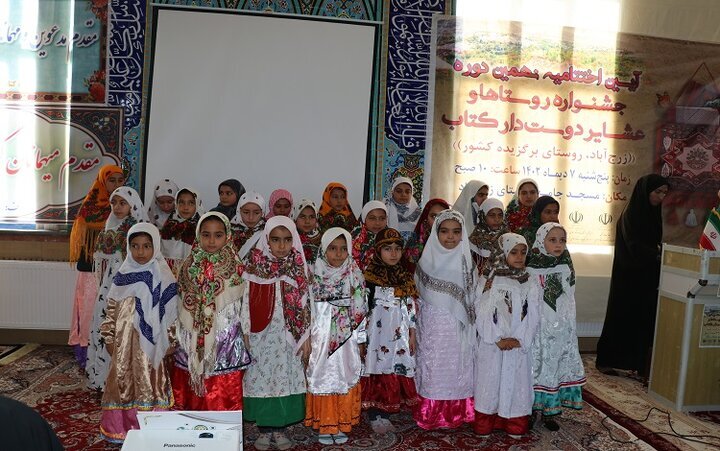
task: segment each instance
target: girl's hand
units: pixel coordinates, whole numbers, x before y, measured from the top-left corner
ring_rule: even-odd
[[[243,334],[243,339],[246,350],[249,352],[250,348],[249,334]]]
[[[416,329],[413,328],[409,329],[409,351],[411,356],[415,356],[416,346],[416,341],[415,330]]]
[[[308,364],[311,351],[311,346],[310,339],[306,339],[304,343],[301,346],[298,352],[298,355],[301,355],[301,359],[303,364],[306,369]]]
[[[359,344],[359,351],[361,359],[361,360],[364,364],[366,355],[367,350],[367,346],[366,343],[361,343],[363,344]]]

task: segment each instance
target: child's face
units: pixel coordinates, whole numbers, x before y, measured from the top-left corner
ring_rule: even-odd
[[[373,233],[377,233],[387,227],[387,215],[385,211],[379,208],[371,210],[366,216],[364,223],[369,231]]]
[[[549,231],[544,240],[544,246],[546,250],[549,254],[553,256],[558,257],[565,251],[566,247],[566,232],[561,227],[555,227]]]
[[[551,203],[544,207],[540,214],[540,223],[544,224],[548,222],[558,222],[559,212],[559,204]]]
[[[504,214],[502,209],[498,208],[490,209],[486,215],[486,222],[488,226],[491,230],[498,230],[501,226],[503,222],[503,218]]]
[[[488,196],[489,190],[487,186],[483,186],[478,190],[473,199],[475,203],[479,206],[486,200]]]
[[[156,202],[161,211],[165,213],[171,213],[174,209],[175,205],[174,204],[174,198],[170,196],[161,196],[156,198]]]
[[[222,221],[209,219],[211,220],[206,220],[202,223],[200,233],[200,245],[203,250],[210,253],[214,253],[220,250],[227,242],[228,238],[225,226]]]
[[[447,249],[454,249],[461,242],[462,236],[462,227],[460,223],[453,219],[448,219],[440,223],[437,230],[439,241],[442,246]]]
[[[262,216],[262,210],[260,206],[254,203],[247,203],[240,208],[240,214],[242,219],[246,226],[251,228],[255,226],[260,220]]]
[[[293,240],[291,232],[286,228],[282,226],[275,227],[270,233],[268,239],[269,241],[270,251],[273,256],[277,258],[283,258],[288,256],[292,250]]]
[[[346,193],[343,189],[336,188],[331,191],[330,195],[329,204],[334,210],[339,212],[343,210],[347,204]]]
[[[108,193],[112,193],[116,189],[124,184],[125,179],[122,173],[113,173],[105,180],[105,186],[108,192]]]
[[[230,187],[226,185],[220,185],[218,190],[219,196],[219,201],[221,205],[226,207],[231,206],[236,204],[238,200],[236,193]]]
[[[291,209],[291,204],[288,199],[280,198],[273,206],[273,214],[277,216],[284,216],[289,217]]]
[[[412,188],[410,184],[405,183],[401,183],[396,186],[393,190],[392,194],[393,200],[399,204],[407,204],[410,202],[412,194]]]
[[[154,252],[153,242],[146,234],[139,234],[131,239],[130,244],[130,249],[132,258],[137,264],[143,265],[147,263],[152,259]]]
[[[179,195],[177,201],[177,207],[179,215],[182,219],[189,219],[193,217],[196,212],[196,199],[192,194],[188,192],[184,192]]]
[[[438,204],[434,204],[430,209],[428,213],[428,216],[426,220],[426,227],[431,228],[437,216],[445,209],[442,205]]]
[[[119,219],[123,219],[127,217],[130,213],[130,205],[125,199],[120,196],[112,196],[111,203],[112,213]]]
[[[399,244],[393,243],[381,247],[380,254],[381,259],[386,265],[393,266],[398,264],[402,256],[402,248]]]
[[[306,234],[310,233],[316,228],[317,224],[317,216],[313,208],[309,207],[305,207],[299,213],[296,221],[296,225],[299,231]]]
[[[525,262],[527,251],[527,246],[523,244],[518,244],[510,251],[506,258],[509,267],[517,269],[525,269]]]
[[[345,237],[341,235],[333,240],[328,246],[326,250],[326,259],[330,265],[336,268],[340,267],[345,261],[348,257],[348,246]]]
[[[532,207],[535,203],[538,198],[538,193],[537,189],[534,184],[527,182],[520,186],[519,189],[518,198],[521,205],[527,207]]]

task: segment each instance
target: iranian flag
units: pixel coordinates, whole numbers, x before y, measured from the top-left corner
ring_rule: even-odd
[[[700,241],[700,248],[713,251],[720,250],[720,213],[717,206],[711,210]]]

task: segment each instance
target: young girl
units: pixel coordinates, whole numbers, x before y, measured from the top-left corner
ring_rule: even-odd
[[[504,220],[504,207],[501,201],[495,198],[490,198],[484,201],[478,212],[478,222],[469,239],[472,245],[472,250],[478,258],[477,265],[480,275],[486,278],[492,271],[499,259],[502,253],[502,249],[498,238],[509,231],[507,225]]]
[[[264,204],[264,198],[255,192],[246,192],[239,200],[235,214],[231,221],[232,231],[232,238],[234,245],[238,252],[240,259],[246,258],[250,250],[256,246],[265,226],[265,221],[263,208]]]
[[[365,341],[365,326],[364,319],[367,312],[365,284],[362,273],[347,250],[351,239],[350,234],[342,228],[331,228],[323,235],[320,254],[314,269],[311,340],[312,350],[307,372],[308,394],[306,398],[306,412],[305,425],[318,431],[320,444],[341,444],[346,442],[352,426],[359,423],[361,407],[360,379],[361,373],[361,361],[358,344]]]
[[[277,189],[271,193],[268,203],[268,212],[266,216],[266,220],[274,216],[279,215],[290,217],[293,205],[293,198],[291,193],[284,189]]]
[[[249,282],[244,297],[245,316],[250,317],[250,328],[247,332],[251,351],[255,359],[245,375],[244,419],[256,423],[260,431],[260,435],[253,445],[260,450],[268,449],[272,440],[278,449],[288,449],[294,445],[284,432],[286,426],[301,421],[305,418],[305,402],[306,384],[303,365],[307,365],[310,353],[310,298],[309,285],[310,279],[301,243],[294,224],[290,218],[283,216],[276,216],[269,219],[257,248],[251,250],[243,269],[243,277]]]
[[[377,233],[387,227],[387,212],[385,204],[379,201],[369,201],[363,208],[361,215],[361,224],[354,229],[351,234],[352,238],[352,257],[360,269],[364,270],[374,254],[374,242]]]
[[[306,260],[309,265],[314,265],[320,248],[322,235],[318,229],[317,215],[318,211],[315,203],[311,200],[303,198],[294,208],[293,216],[303,248]]]
[[[85,368],[89,378],[89,387],[97,389],[104,389],[110,362],[110,357],[103,340],[100,335],[100,327],[107,315],[107,297],[113,278],[125,259],[127,231],[137,222],[147,222],[145,210],[138,194],[134,189],[127,187],[120,187],[115,190],[110,197],[112,213],[107,219],[104,231],[98,235],[96,246],[94,266],[99,285],[98,295],[94,307],[88,352]]]
[[[398,412],[403,406],[413,408],[418,402],[414,379],[416,342],[415,337],[416,308],[415,303],[418,293],[412,276],[401,264],[403,240],[399,232],[391,228],[385,228],[377,234],[375,244],[375,254],[364,272],[367,287],[370,313],[368,317],[368,338],[365,377],[361,379],[363,407],[368,408],[372,427],[376,433],[383,434],[395,429],[389,419],[389,413]]]
[[[111,213],[110,194],[117,188],[123,185],[125,179],[121,167],[109,165],[101,168],[91,188],[83,201],[73,224],[70,236],[70,263],[77,262],[78,273],[74,297],[70,331],[68,344],[74,347],[76,361],[84,368],[86,357],[94,304],[97,297],[98,283],[93,273],[93,259],[97,236],[103,229],[106,221]]]
[[[170,333],[176,319],[178,306],[176,281],[160,251],[160,236],[156,227],[148,223],[139,223],[131,227],[128,233],[127,257],[115,275],[108,296],[107,315],[101,326],[101,335],[112,358],[106,386],[102,398],[101,433],[105,439],[113,442],[124,441],[128,429],[139,429],[137,411],[165,410],[174,406],[169,370],[165,362],[166,353],[172,352]]]
[[[477,291],[478,276],[472,258],[463,216],[454,210],[445,210],[438,215],[416,270],[415,279],[419,291],[418,308],[416,371],[415,379],[420,403],[413,416],[418,426],[424,429],[455,428],[474,421],[473,396],[473,355],[476,333],[474,304]]]
[[[443,199],[435,198],[428,201],[425,205],[416,225],[413,233],[407,242],[404,251],[404,264],[407,270],[414,275],[416,265],[420,258],[425,245],[430,235],[431,229],[437,215],[442,211],[450,208],[449,204]]]
[[[243,293],[246,288],[239,273],[240,262],[230,237],[231,228],[226,216],[217,212],[209,212],[200,217],[196,231],[196,239],[189,257],[185,259],[179,271],[178,280],[182,302],[178,309],[177,338],[179,346],[175,353],[175,366],[172,375],[173,391],[177,408],[181,410],[243,410],[243,370],[251,363],[243,333],[249,326],[249,320],[242,310]]]
[[[468,229],[473,228],[478,225],[478,220],[477,216],[481,206],[488,196],[489,192],[489,186],[484,182],[477,180],[470,180],[463,188],[459,196],[453,204],[453,209],[460,212],[463,216]]]
[[[414,229],[420,215],[421,211],[413,195],[414,191],[412,180],[406,177],[397,177],[392,184],[389,195],[385,201],[387,208],[388,226],[399,231],[404,240],[408,240]]]
[[[353,231],[351,230],[359,224],[352,211],[351,207],[347,199],[347,188],[343,185],[337,182],[331,182],[326,187],[324,191],[318,219],[321,233],[333,227],[341,227],[348,231]]]
[[[540,288],[543,300],[540,304],[540,327],[532,346],[535,402],[532,410],[541,411],[546,428],[552,431],[558,430],[559,426],[553,417],[561,413],[561,407],[582,409],[582,386],[586,381],[582,361],[580,357],[576,332],[575,288],[575,274],[571,258],[566,246],[566,230],[557,222],[547,222],[539,228],[528,263],[528,271],[532,279]]]
[[[162,241],[161,246],[162,252],[167,262],[174,274],[176,274],[183,260],[190,254],[192,245],[195,240],[195,233],[198,221],[200,217],[204,212],[202,209],[202,202],[199,198],[197,192],[189,188],[182,188],[177,193],[175,201],[177,207],[160,231]]]
[[[531,347],[539,319],[539,300],[541,295],[536,284],[529,282],[529,276],[525,268],[527,246],[524,238],[519,234],[507,233],[499,237],[503,253],[496,267],[485,284],[485,290],[478,303],[477,321],[479,340],[476,355],[475,395],[474,400],[476,412],[474,430],[478,435],[487,436],[495,429],[503,430],[513,438],[519,438],[528,432],[533,401],[532,378],[532,356]]]
[[[534,205],[538,198],[538,185],[534,180],[527,178],[521,180],[518,184],[516,192],[507,207],[505,217],[511,232],[521,234],[525,233],[526,229],[530,227],[530,214]]]
[[[232,219],[236,212],[238,203],[240,199],[245,193],[246,191],[243,185],[237,179],[229,179],[220,183],[218,187],[219,202],[217,206],[211,209],[211,211],[216,211],[224,214],[227,218]]]
[[[550,196],[541,196],[538,199],[532,209],[530,215],[530,225],[526,230],[524,235],[528,243],[535,243],[535,235],[540,227],[542,225],[549,222],[558,222],[560,207],[559,202]]]
[[[176,208],[175,201],[176,195],[178,191],[178,185],[169,179],[164,179],[156,185],[153,192],[153,196],[148,209],[148,220],[160,230]]]

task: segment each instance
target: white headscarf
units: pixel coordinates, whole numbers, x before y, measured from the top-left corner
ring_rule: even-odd
[[[341,236],[345,236],[349,251],[352,243],[351,234],[344,229],[339,227],[334,227],[327,230],[323,235],[321,239],[321,245],[318,257],[314,269],[315,283],[314,287],[315,301],[323,301],[330,297],[335,297],[346,296],[348,299],[354,295],[354,290],[359,287],[364,287],[364,280],[361,272],[354,261],[351,252],[348,252],[348,256],[340,267],[333,267],[327,261],[326,254],[327,248],[333,240]]]
[[[272,260],[277,259],[272,255],[269,243],[270,235],[273,229],[282,226],[289,230],[292,236],[292,247],[300,253],[302,257],[303,263],[307,264],[305,260],[302,244],[295,224],[291,218],[284,216],[274,216],[267,220],[264,230],[262,232],[262,238],[259,242],[257,247],[264,255]]]
[[[360,220],[364,223],[367,216],[372,210],[378,209],[382,210],[387,214],[388,211],[386,206],[383,202],[376,200],[371,200],[364,205],[361,212]]]
[[[298,203],[293,206],[292,219],[297,222],[299,215],[305,207],[310,207],[314,211],[317,217],[318,212],[318,208],[315,203],[311,200],[306,198],[302,198]]]
[[[501,247],[502,247],[505,258],[509,255],[510,251],[516,246],[520,244],[527,246],[527,242],[525,238],[521,235],[514,233],[505,233],[500,238]]]
[[[138,333],[141,348],[152,364],[154,368],[158,368],[170,346],[168,334],[168,328],[176,321],[178,308],[177,283],[160,250],[160,235],[157,227],[149,223],[137,223],[129,229],[127,243],[127,256],[114,277],[107,297],[119,301],[132,296],[135,300],[135,313],[133,319],[133,324]],[[139,264],[133,259],[131,249],[131,237],[137,233],[146,233],[150,235],[153,245],[153,256],[146,264]]]
[[[196,203],[196,215],[193,215],[193,217],[198,216],[198,218],[204,214],[205,212],[202,201],[197,190],[186,186],[180,189],[178,189],[175,195],[175,209],[169,218],[179,222],[183,222],[187,219],[181,217],[178,211],[178,198],[181,193],[185,192],[189,192],[194,196]],[[159,226],[157,227],[161,229],[163,227]]]
[[[158,228],[162,228],[162,227],[170,216],[170,213],[166,213],[162,211],[157,203],[158,197],[169,196],[176,200],[176,195],[178,191],[178,185],[169,179],[162,180],[155,186],[152,200],[148,209],[148,214],[149,222],[155,224]]]
[[[246,228],[248,227],[242,219],[240,211],[243,206],[249,203],[254,203],[260,207],[261,211],[259,222],[255,227],[262,224],[265,220],[266,211],[265,210],[265,200],[261,195],[253,191],[244,193],[240,198],[236,210],[236,214],[230,222],[235,225],[239,225]],[[262,235],[263,230],[259,229],[248,239],[238,251],[238,254],[241,259],[245,257],[251,249],[252,249],[256,246]]]
[[[385,203],[387,207],[388,223],[388,227],[398,230],[406,241],[410,235],[414,231],[415,225],[421,213],[421,211],[413,195],[414,191],[412,180],[406,177],[397,177],[394,181],[390,189],[387,197]],[[404,183],[410,185],[411,189],[411,194],[409,204],[399,204],[393,198],[392,193],[397,186]]]
[[[147,216],[144,210],[143,204],[138,193],[133,188],[126,186],[121,186],[114,190],[110,197],[110,201],[112,202],[113,197],[118,196],[126,200],[130,206],[130,210],[129,215],[136,219],[136,222],[148,222]],[[124,222],[125,218],[121,219],[111,213],[108,218],[105,225],[105,230],[116,230]]]
[[[475,203],[474,198],[478,191],[483,187],[489,187],[488,183],[478,180],[470,180],[463,188],[459,196],[452,205],[453,209],[461,213],[465,219],[465,221],[468,225],[473,227],[477,225],[477,213],[479,210],[479,206]]]

